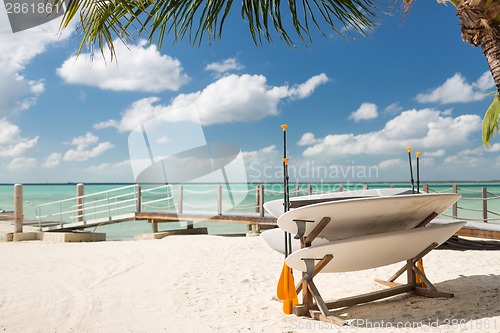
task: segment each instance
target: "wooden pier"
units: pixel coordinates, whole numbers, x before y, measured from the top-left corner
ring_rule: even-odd
[[[170,185],[164,185],[154,188],[143,189],[140,185],[131,185],[107,191],[85,195],[83,184],[77,184],[76,197],[36,206],[36,219],[40,231],[65,231],[80,230],[124,221],[145,220],[151,223],[153,233],[159,232],[158,225],[162,223],[184,221],[188,222],[188,229],[193,229],[193,222],[218,222],[246,224],[249,232],[257,233],[264,229],[277,227],[276,219],[265,212],[263,205],[269,193],[273,195],[272,200],[280,196],[262,184],[247,190],[245,200],[247,207],[236,206],[226,209],[229,201],[223,192],[228,190],[219,185],[214,185],[213,191],[216,195],[216,199],[212,204],[211,209],[193,209],[185,195],[186,189],[181,185],[174,187]],[[500,240],[500,224],[486,222],[500,220],[500,214],[488,209],[488,201],[500,198],[497,194],[488,192],[487,188],[483,188],[476,199],[469,196],[460,200],[481,200],[482,212],[480,218],[473,219],[460,217],[459,211],[468,211],[458,202],[450,209],[451,213],[442,215],[451,218],[470,221],[473,227],[465,228],[457,233],[462,236],[484,238]],[[14,188],[15,207],[14,212],[0,213],[0,217],[14,221],[16,232],[22,232],[22,225],[37,225],[31,221],[23,221],[22,192],[22,185],[16,184]],[[313,185],[308,185],[305,190],[298,187],[290,190],[290,195],[315,194],[319,192],[313,192]],[[452,185],[447,191],[458,193],[465,190],[461,189],[456,185]],[[428,184],[424,184],[423,190],[429,193],[433,192]],[[343,190],[342,186],[338,186],[337,191]],[[362,188],[369,188],[366,184]]]
[[[215,215],[208,213],[198,213],[198,212],[178,214],[174,212],[139,212],[135,214],[135,220],[146,220],[151,223],[153,233],[158,233],[158,224],[165,222],[174,222],[185,221],[192,224],[194,222],[219,222],[245,224],[249,226],[249,230],[257,233],[264,229],[277,227],[277,219],[270,216],[261,216],[257,213],[232,214]]]

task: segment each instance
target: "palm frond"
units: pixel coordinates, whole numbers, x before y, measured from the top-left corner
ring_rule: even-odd
[[[65,28],[69,25],[71,21],[79,17],[80,27],[82,31],[82,37],[78,52],[79,55],[85,47],[90,49],[92,54],[96,45],[104,57],[104,51],[107,45],[111,53],[112,59],[115,54],[113,40],[117,38],[126,43],[130,41],[133,35],[129,30],[132,22],[136,22],[140,23],[139,15],[145,12],[150,3],[148,0],[142,1],[127,1],[115,0],[111,1],[103,0],[53,0],[53,6],[60,6],[66,3],[66,9],[61,22],[61,28]]]
[[[300,1],[288,0],[287,12],[288,16],[284,16],[281,1],[277,0],[260,1],[256,0],[243,0],[242,17],[248,23],[253,40],[257,44],[262,43],[262,38],[269,42],[273,41],[270,30],[274,29],[280,39],[290,46],[294,45],[294,39],[291,34],[292,30],[304,44],[312,40],[311,32],[314,27],[327,38],[326,30],[330,30],[339,35],[345,37],[344,31],[348,32],[354,30],[362,35],[366,35],[365,30],[373,28],[376,24],[374,20],[379,12],[376,5],[383,7],[381,3],[376,4],[369,0],[304,0]],[[312,26],[308,23],[312,21]]]
[[[500,95],[497,95],[494,99],[492,103],[487,110],[483,119],[482,130],[482,136],[484,146],[489,146],[491,141],[492,137],[499,132],[500,112]]]
[[[137,0],[133,1],[115,0],[50,0],[55,5],[64,3],[68,6],[60,26],[65,27],[73,20],[79,17],[83,36],[79,52],[85,47],[92,48],[96,46],[102,51],[106,44],[114,55],[113,38],[115,36],[126,41],[134,35],[131,31],[133,27],[137,29],[137,34],[147,34],[150,41],[161,45],[167,34],[171,34],[175,43],[189,37],[191,44],[199,44],[206,39],[210,43],[221,38],[224,25],[234,4],[234,0]],[[327,38],[330,31],[342,36],[355,31],[365,36],[365,31],[376,26],[375,19],[383,4],[369,0],[242,0],[240,16],[248,25],[250,35],[256,45],[266,42],[273,42],[273,36],[277,36],[292,47],[297,37],[305,44],[312,41],[312,31],[317,30]]]

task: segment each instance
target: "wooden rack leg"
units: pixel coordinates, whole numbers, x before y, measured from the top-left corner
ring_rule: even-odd
[[[309,290],[314,297],[316,301],[316,303],[319,309],[324,316],[329,316],[331,315],[324,301],[317,288],[312,280],[308,281],[307,282]]]
[[[421,280],[426,284],[427,288],[433,291],[437,291],[437,290],[433,284],[429,281],[425,275],[417,266],[413,265],[412,269]]]
[[[418,224],[415,228],[419,228],[424,227],[429,223],[436,217],[439,215],[435,212],[433,212]]]
[[[310,280],[311,279],[315,277],[333,258],[333,255],[329,254],[327,254],[315,265],[313,270],[312,271],[309,275]],[[304,273],[302,278],[297,285],[296,288],[297,293],[299,293],[303,285],[302,283],[306,280],[305,276],[309,274],[307,273],[308,272]]]
[[[330,254],[323,257],[318,264],[314,265],[314,261],[317,259],[303,259],[306,265],[307,269],[303,277],[302,282],[303,287],[308,289],[309,293],[307,294],[313,297],[316,301],[316,305],[319,309],[322,315],[317,315],[312,309],[312,302],[309,302],[309,300],[305,300],[305,303],[301,307],[300,311],[304,313],[304,310],[308,311],[311,317],[313,318],[332,323],[343,325],[345,321],[332,315],[317,288],[312,278],[321,271],[332,259],[333,255]],[[303,293],[306,291],[303,288]]]
[[[322,219],[316,226],[309,234],[307,237],[304,237],[304,243],[306,247],[310,247],[312,242],[329,223],[330,223],[331,219],[330,217],[323,217]]]
[[[416,286],[414,291],[417,295],[425,297],[435,298],[439,297],[440,298],[453,298],[455,294],[451,293],[443,292],[438,291],[436,287],[432,284],[421,270],[413,264],[413,269],[416,274],[419,275],[422,280],[426,285],[428,287],[424,288]]]
[[[399,284],[394,282],[397,278],[403,274],[408,269],[408,265],[405,265],[400,269],[391,277],[386,281],[378,279],[374,281],[378,283],[389,287],[393,287],[399,285],[401,284]],[[414,265],[418,260],[422,258],[438,246],[439,245],[435,242],[431,244],[425,249],[415,257],[411,259],[412,263],[412,266],[415,267]],[[425,279],[424,282],[426,282]]]

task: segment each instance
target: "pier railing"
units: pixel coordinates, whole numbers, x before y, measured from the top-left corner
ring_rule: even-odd
[[[430,189],[428,184],[424,184],[424,191],[431,193],[458,193],[462,195],[461,199],[452,206],[451,210],[442,214],[444,216],[456,219],[460,219],[487,223],[488,222],[493,222],[498,223],[500,220],[500,214],[490,209],[491,205],[490,202],[500,199],[500,195],[489,191],[487,187],[483,187],[479,190],[475,189],[469,189],[460,187],[456,184],[452,184],[450,188],[438,191]]]
[[[461,220],[467,220],[471,221],[500,223],[500,212],[498,209],[500,206],[500,201],[496,205],[492,202],[500,199],[500,195],[489,191],[487,186],[480,187],[480,189],[471,189],[464,187],[460,187],[456,184],[450,184],[449,188],[443,188],[442,184],[438,185],[439,190],[431,188],[435,185],[426,183],[422,187],[423,191],[429,193],[457,193],[462,195],[461,199],[456,203],[447,211],[442,214],[442,216]],[[344,191],[344,187],[339,184],[332,184],[332,190],[324,191],[316,189],[313,185],[291,186],[289,190],[291,196],[297,196]],[[269,195],[275,198],[283,196],[283,189],[278,190],[266,188],[263,184],[256,186],[256,199],[257,211],[263,213],[263,205]],[[356,186],[356,189],[368,189],[368,184]],[[492,207],[497,208],[496,212]],[[388,187],[394,187],[392,184]]]
[[[168,209],[169,203],[172,199],[172,185],[163,185],[151,188],[143,189],[138,185],[132,185],[85,195],[83,193],[83,184],[77,184],[77,193],[80,194],[75,197],[43,204],[36,206],[35,211],[36,219],[41,230],[42,223],[58,223],[61,227],[67,223],[74,223],[81,222],[84,227],[87,222],[91,222],[96,220],[109,221],[128,214],[133,214],[140,211],[145,207],[155,207],[164,209]]]
[[[138,185],[132,185],[86,195],[83,194],[83,184],[77,184],[77,197],[38,205],[36,209],[36,219],[39,225],[49,223],[62,225],[68,223],[81,223],[85,228],[85,222],[100,219],[105,222],[124,214],[132,214],[144,211],[154,212],[159,211],[175,211],[179,214],[195,211],[208,214],[219,215],[229,214],[254,215],[264,217],[266,213],[263,206],[266,201],[281,199],[283,195],[283,187],[279,184],[270,184],[262,185],[248,184],[231,187],[223,185],[186,186],[180,185],[163,185],[155,187],[142,188]],[[487,186],[475,186],[451,184],[447,187],[442,184],[423,184],[422,190],[429,193],[437,192],[446,193],[458,193],[463,196],[457,203],[442,215],[447,217],[464,220],[500,223],[500,202],[494,204],[494,200],[500,199],[500,194],[489,191]],[[343,191],[344,187],[338,184],[318,185],[292,185],[289,190],[291,196],[298,196]],[[16,225],[22,224],[22,185],[16,184],[15,189],[15,205],[14,214]],[[357,184],[356,189],[367,189],[368,185]],[[408,187],[403,184],[397,184],[401,187]],[[352,186],[345,187],[351,191]],[[235,201],[233,197],[239,199]]]

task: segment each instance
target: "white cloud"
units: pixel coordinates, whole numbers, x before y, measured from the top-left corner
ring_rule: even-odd
[[[236,71],[244,69],[244,66],[238,62],[239,61],[235,58],[229,58],[221,62],[216,62],[208,64],[205,68],[205,70],[215,72],[216,77],[220,77],[223,74],[232,71]]]
[[[35,158],[23,157],[17,157],[8,163],[6,167],[9,171],[18,172],[35,171],[33,170],[37,167],[37,163]]]
[[[318,75],[314,76],[309,79],[304,83],[295,86],[289,89],[288,96],[292,99],[302,99],[307,97],[311,95],[317,87],[330,81],[326,74],[323,73]]]
[[[38,55],[46,51],[49,46],[56,44],[65,39],[69,36],[73,29],[74,24],[70,27],[62,34],[58,34],[59,23],[57,19],[45,24],[23,31],[13,34],[11,30],[5,8],[2,4],[0,7],[0,49],[3,50],[0,54],[0,91],[2,92],[0,96],[0,117],[6,117],[10,118],[17,115],[20,112],[29,108],[35,104],[39,95],[44,92],[44,82],[43,78],[30,78],[22,74],[27,65]]]
[[[419,150],[436,150],[451,147],[462,147],[470,144],[470,138],[473,133],[477,133],[481,127],[481,118],[476,115],[463,115],[456,117],[444,116],[440,111],[431,109],[404,111],[399,115],[387,122],[382,130],[356,135],[351,133],[330,135],[318,140],[316,144],[308,148],[303,152],[303,156],[320,156],[370,154],[395,154],[405,150],[406,146],[411,146]]]
[[[93,128],[96,129],[102,129],[107,128],[114,127],[118,128],[119,124],[118,123],[116,120],[109,120],[101,122],[100,122],[93,125]]]
[[[97,156],[114,147],[114,145],[109,142],[105,142],[99,143],[99,138],[88,131],[84,136],[76,137],[72,139],[71,144],[76,146],[76,149],[71,149],[66,152],[64,156],[64,161],[84,161]]]
[[[495,152],[499,152],[500,150],[500,143],[496,143],[490,146],[490,147],[485,149],[487,153],[488,152],[492,152],[491,153]]]
[[[96,124],[94,128],[116,127],[120,131],[130,131],[145,121],[157,117],[159,121],[173,122],[184,121],[194,121],[198,119],[205,125],[239,122],[248,122],[279,114],[278,104],[285,99],[301,99],[310,96],[318,85],[325,83],[329,80],[324,73],[311,78],[304,83],[290,87],[286,85],[282,86],[268,86],[266,77],[259,75],[251,75],[245,74],[240,76],[232,74],[221,78],[200,91],[188,94],[180,94],[172,100],[169,105],[161,105],[158,97],[144,98],[133,103],[125,110],[120,121],[110,120]]]
[[[307,132],[308,133],[304,133],[301,138],[297,143],[299,146],[312,145],[316,143],[317,141],[313,133]]]
[[[244,158],[250,160],[248,161],[255,162],[260,161],[262,162],[266,160],[269,156],[270,155],[276,155],[276,157],[279,153],[276,149],[276,145],[272,145],[265,147],[255,151],[246,151],[242,152],[242,154]]]
[[[391,104],[385,108],[384,113],[390,114],[392,115],[399,114],[403,109],[399,104],[399,102],[397,102]]]
[[[42,167],[47,168],[52,168],[58,166],[60,163],[62,155],[59,153],[53,153],[49,155],[42,164]]]
[[[500,166],[500,158],[496,152],[500,150],[500,144],[496,144],[493,154],[489,150],[482,146],[471,149],[465,149],[453,155],[448,156],[444,158],[441,169],[446,171],[446,175],[454,175],[455,178],[460,179],[468,179],[477,180],[478,174],[476,173],[480,172],[479,179],[485,180],[489,179],[496,180]]]
[[[276,149],[276,145],[272,145],[253,151],[243,151],[242,153],[246,167],[248,180],[252,181],[267,182],[276,181],[282,179],[282,152],[280,152]]]
[[[89,167],[86,170],[93,173],[104,174],[115,174],[116,172],[125,173],[130,173],[130,160],[126,160],[116,163],[101,163],[101,164]]]
[[[398,159],[391,159],[385,160],[379,163],[378,166],[381,170],[390,169],[398,169],[402,167],[405,163],[402,159],[396,158]]]
[[[68,58],[56,72],[65,82],[72,84],[80,84],[98,87],[105,90],[124,91],[161,92],[167,90],[177,91],[181,86],[189,81],[189,77],[184,73],[180,61],[167,55],[161,55],[155,45],[147,45],[147,41],[141,40],[138,45],[124,45],[120,40],[114,41],[117,58],[117,63],[107,63],[103,57],[97,57],[90,61],[84,59],[91,58],[91,54],[81,54],[78,59],[74,56]],[[104,51],[105,55],[110,51]]]
[[[378,117],[377,105],[376,105],[372,103],[363,103],[358,109],[349,116],[349,119],[351,119],[355,121],[355,122],[359,122],[363,120],[367,120],[374,119]]]
[[[485,153],[495,153],[500,151],[500,145],[499,143],[495,143],[488,148],[483,146],[477,147],[473,149],[466,149],[461,151],[459,155],[465,156],[468,158],[470,156],[484,156]]]
[[[451,168],[449,170],[451,173],[455,169],[469,170],[474,169],[483,169],[488,166],[490,160],[481,156],[469,156],[466,158],[461,154],[456,154],[458,155],[449,156],[445,158],[443,162],[443,166]]]
[[[482,100],[486,97],[487,92],[494,87],[494,82],[490,72],[485,72],[475,83],[468,83],[460,73],[457,73],[452,77],[448,79],[440,86],[428,93],[421,93],[416,96],[416,100],[421,103],[438,103],[442,104],[455,103],[464,103]]]
[[[483,91],[487,91],[493,89],[495,86],[495,81],[494,83],[493,77],[490,71],[487,71],[482,74],[482,76],[476,81],[475,85],[479,90]]]
[[[423,156],[428,157],[443,157],[445,154],[446,150],[444,149],[439,149],[435,151],[431,151],[425,152],[424,151]]]
[[[5,119],[0,119],[0,157],[15,157],[20,156],[24,154],[36,146],[38,141],[38,136],[30,139],[24,138],[21,136],[21,132],[18,126],[11,123]]]
[[[167,143],[171,141],[167,136],[164,136],[159,138],[155,141],[159,144],[162,144]]]

